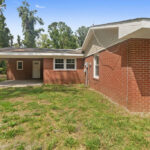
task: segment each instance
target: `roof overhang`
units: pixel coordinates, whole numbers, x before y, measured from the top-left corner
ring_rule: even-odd
[[[137,18],[139,19],[135,19],[124,21],[118,22],[105,24],[103,25],[95,26],[90,28],[83,44],[82,49],[82,50],[86,50],[86,49],[91,38],[94,32],[97,33],[97,31],[103,30],[105,29],[118,28],[118,39],[117,37],[115,43],[120,40],[125,40],[131,38],[149,38],[150,40],[150,18]],[[102,33],[101,37],[105,36]]]
[[[81,58],[84,57],[84,54],[75,54],[61,53],[43,53],[31,52],[33,53],[29,52],[30,53],[24,52],[0,52],[0,58],[45,58],[60,57],[77,57]]]

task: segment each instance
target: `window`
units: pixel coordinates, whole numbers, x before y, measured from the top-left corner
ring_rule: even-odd
[[[67,59],[66,62],[66,68],[69,69],[75,69],[75,59]]]
[[[55,59],[55,69],[64,69],[64,59]]]
[[[96,55],[94,57],[94,78],[99,78],[99,57],[100,56]]]
[[[55,59],[54,62],[54,69],[57,70],[75,70],[76,68],[76,60],[74,59]]]
[[[23,70],[23,61],[17,61],[17,70]]]

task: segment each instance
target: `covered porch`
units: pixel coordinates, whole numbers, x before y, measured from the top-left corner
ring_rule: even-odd
[[[7,59],[7,80],[43,80],[43,59],[33,58],[11,58]]]

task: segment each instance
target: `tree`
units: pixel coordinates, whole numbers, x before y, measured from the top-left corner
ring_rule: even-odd
[[[0,16],[0,48],[7,47],[11,46],[9,45],[10,37],[10,32],[8,28],[6,27],[5,18],[2,13]]]
[[[47,34],[41,34],[39,38],[39,42],[38,40],[37,45],[39,48],[51,48],[51,43],[50,39],[49,39]]]
[[[0,0],[0,15],[4,13],[3,12],[4,8],[6,8],[5,0]]]
[[[16,48],[21,48],[23,46],[22,43],[21,37],[18,35],[17,36],[17,44],[16,42],[13,46]]]
[[[43,32],[43,29],[41,28],[37,30],[36,31],[35,26],[38,22],[41,26],[42,25],[44,24],[42,19],[37,16],[34,15],[37,13],[37,10],[30,10],[30,6],[27,2],[26,0],[22,2],[22,6],[21,6],[18,8],[19,16],[22,20],[22,24],[24,39],[23,43],[26,47],[31,48],[36,47],[36,43],[35,40],[39,35],[42,30]]]
[[[13,41],[14,37],[11,33],[10,36],[10,45],[12,48],[13,45]]]
[[[4,0],[0,0],[0,48],[7,47],[9,47],[11,42],[10,43],[11,37],[11,35],[9,29],[8,30],[7,26],[5,22],[6,18],[4,17],[3,12],[6,6],[5,1]]]
[[[80,47],[83,45],[85,38],[89,29],[88,27],[82,26],[81,27],[80,26],[76,32],[78,40],[78,43]]]
[[[72,49],[77,48],[77,40],[70,27],[68,26],[63,22],[56,22],[52,23],[52,24],[48,26],[48,30],[50,37],[51,44],[52,48],[61,49]]]
[[[5,20],[6,20],[3,14],[3,12],[6,7],[5,0],[0,0],[0,48],[7,47],[9,46],[10,35],[10,31],[9,30],[6,26]],[[0,73],[6,73],[6,67],[7,69],[6,64],[6,63],[5,61],[1,61],[0,64]]]
[[[22,45],[22,44],[20,36],[18,34],[17,38],[17,42],[19,49]]]

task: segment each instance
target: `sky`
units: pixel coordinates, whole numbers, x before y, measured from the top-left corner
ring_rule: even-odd
[[[44,22],[44,26],[41,26],[45,29],[45,33],[47,33],[49,23],[50,24],[56,21],[61,21],[65,22],[68,26],[70,26],[74,32],[81,26],[88,26],[112,22],[119,21],[136,18],[145,17],[150,17],[150,0],[27,0],[31,7],[31,9],[35,9],[39,11],[38,12],[37,15],[42,18]],[[22,33],[21,20],[18,15],[17,8],[22,4],[22,0],[6,0],[7,8],[5,11],[6,22],[11,32],[14,36],[16,41],[17,34],[22,36]]]

